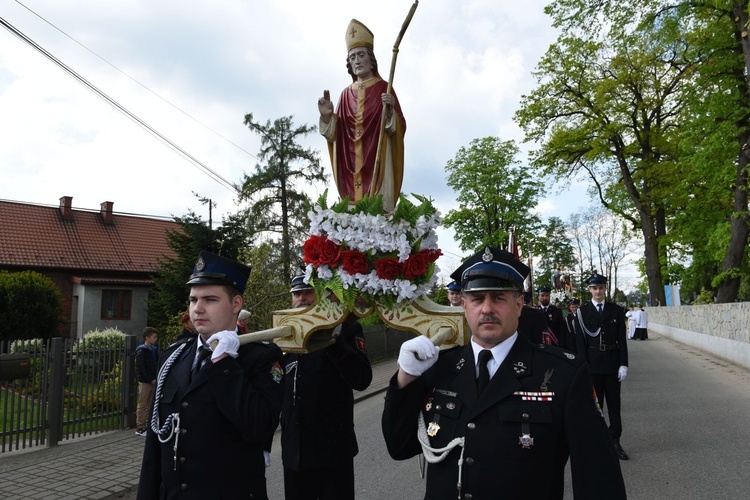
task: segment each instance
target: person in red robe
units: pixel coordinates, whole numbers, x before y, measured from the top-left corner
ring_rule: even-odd
[[[400,105],[394,91],[387,93],[388,83],[379,76],[373,49],[374,37],[371,31],[359,21],[353,19],[347,28],[346,39],[348,53],[347,68],[354,82],[342,91],[335,113],[329,92],[324,90],[324,96],[318,99],[320,118],[319,131],[327,140],[335,181],[341,198],[349,197],[350,203],[356,203],[366,196],[383,195],[383,205],[388,212],[394,209],[399,197],[403,176],[403,141],[406,125]],[[385,111],[384,140],[380,140],[382,115]]]

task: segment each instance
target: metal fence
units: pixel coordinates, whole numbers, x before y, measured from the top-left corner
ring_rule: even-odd
[[[47,340],[0,342],[0,353],[27,352],[30,358],[30,372],[27,378],[0,382],[0,453],[40,446],[55,446],[63,440],[134,426],[137,391],[134,369],[135,336],[126,336],[124,346],[88,347],[72,340],[56,338]]]

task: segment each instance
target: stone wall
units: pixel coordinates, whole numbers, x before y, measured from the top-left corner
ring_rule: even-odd
[[[648,330],[702,350],[741,366],[750,369],[750,302],[740,303],[648,308]]]

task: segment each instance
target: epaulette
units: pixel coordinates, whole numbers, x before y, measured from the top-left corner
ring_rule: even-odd
[[[563,359],[573,364],[580,362],[580,358],[575,354],[563,349],[558,346],[542,344],[534,344],[533,346],[535,349],[558,358]]]
[[[176,341],[168,346],[163,352],[167,352],[176,348],[181,345],[186,344],[190,345],[189,344],[193,342],[197,339],[197,335],[194,336],[185,338]]]

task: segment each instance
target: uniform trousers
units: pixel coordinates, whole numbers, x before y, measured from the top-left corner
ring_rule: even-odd
[[[619,440],[622,433],[622,422],[620,413],[621,409],[621,385],[617,374],[591,374],[592,384],[596,392],[600,406],[604,411],[605,407],[608,413],[609,427],[609,435],[614,440]]]
[[[327,466],[307,468],[301,471],[297,471],[284,467],[284,478],[285,500],[351,500],[355,499],[354,488],[354,468],[353,459],[331,466]]]

